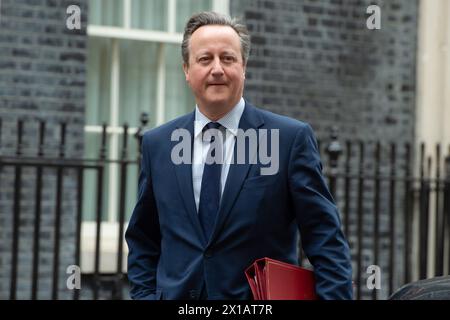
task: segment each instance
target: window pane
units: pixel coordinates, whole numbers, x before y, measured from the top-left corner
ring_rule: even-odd
[[[135,41],[129,41],[125,40],[120,42],[120,84],[119,99],[120,103],[119,124],[121,125],[126,122],[132,127],[136,127],[140,125],[139,118],[141,113],[145,112],[149,113],[149,126],[154,126],[155,121],[157,77],[157,56],[158,44]]]
[[[176,117],[187,113],[194,110],[195,102],[194,98],[186,82],[182,67],[182,62],[180,45],[167,45],[165,47],[166,75],[165,106],[165,119],[168,121]]]
[[[102,190],[103,200],[102,221],[108,221],[111,214],[116,222],[119,219],[121,183],[121,165],[117,163],[105,164]],[[127,174],[126,180],[125,209],[125,221],[128,221],[136,203],[138,191],[138,142],[132,133],[128,135],[127,155],[126,159],[134,162],[128,164],[126,168]],[[97,180],[98,174],[96,169],[86,169],[84,173],[83,198],[83,221],[96,221],[97,199],[98,194],[97,185]],[[98,159],[101,145],[101,133],[93,133],[85,132],[85,157],[89,159]],[[122,159],[123,138],[123,134],[117,134],[119,141],[119,146],[118,155],[111,157],[110,153],[107,153],[107,158]],[[116,178],[116,193],[110,194],[111,177],[110,179],[111,170],[115,170]],[[110,149],[111,134],[108,134],[107,141],[107,150]],[[110,207],[109,199],[114,199],[113,207]],[[114,212],[109,211],[114,210]]]
[[[176,15],[176,32],[183,32],[185,25],[187,21],[193,13],[197,13],[203,11],[210,11],[212,8],[212,0],[177,0]]]
[[[96,219],[98,190],[97,186],[98,170],[94,169],[84,170],[83,203],[83,221],[95,221]],[[101,143],[101,133],[95,133],[85,132],[85,158],[92,159],[97,159],[99,158]],[[109,174],[108,165],[105,165],[103,175],[102,193],[103,199],[102,204],[103,208],[102,213],[102,221],[106,221],[108,218],[108,202],[109,196],[108,192],[109,178]],[[108,134],[107,140],[108,142],[110,138]]]
[[[133,161],[126,166],[126,173],[127,175],[126,180],[125,207],[125,221],[129,220],[137,200],[138,190],[138,155],[139,157],[138,148],[138,141],[133,134],[128,134],[127,153],[126,159]],[[123,140],[123,134],[119,134],[120,143],[119,150],[120,158],[122,158]],[[120,199],[121,177],[119,172],[118,179],[118,195],[114,198]],[[119,203],[118,205],[118,210],[120,210]],[[119,218],[117,215],[117,221]]]
[[[89,3],[89,18],[88,16],[90,26],[91,25],[117,26],[118,27],[123,26],[123,0],[90,0]]]
[[[88,38],[88,50],[87,73],[88,77],[87,82],[86,121],[86,125],[99,125],[104,122],[109,123],[110,113],[110,83],[111,61],[111,42],[109,39],[95,38]]]
[[[167,9],[167,0],[133,0],[131,3],[131,27],[134,28],[163,31],[167,30],[167,16],[168,18]]]
[[[127,185],[126,198],[126,202],[125,221],[128,222],[131,217],[132,213],[137,201],[138,189],[138,166],[136,165],[130,165],[128,166],[127,175]]]

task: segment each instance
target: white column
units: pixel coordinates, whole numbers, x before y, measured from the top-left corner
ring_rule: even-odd
[[[431,156],[433,160],[431,173],[433,177],[436,171],[436,144],[441,142],[441,154],[446,155],[450,141],[450,65],[450,25],[449,21],[450,11],[450,0],[428,0],[419,2],[419,33],[418,40],[417,73],[416,130],[416,159],[420,159],[420,143],[425,141],[426,147],[425,159]],[[428,260],[428,277],[434,276],[435,246],[435,216],[436,206],[434,192],[430,200],[430,206]],[[419,161],[416,161],[416,175],[419,171]],[[417,251],[417,240],[414,246]],[[444,261],[449,260],[444,256]],[[441,166],[441,177],[443,171]],[[414,221],[417,226],[418,221]]]
[[[446,0],[446,9],[443,14],[445,22],[443,26],[443,30],[445,31],[444,40],[441,49],[444,56],[442,69],[444,73],[444,77],[442,86],[444,93],[444,100],[443,117],[441,118],[443,131],[442,135],[443,137],[443,141],[445,144],[445,154],[450,153],[447,147],[449,146],[450,142],[450,124],[449,126],[450,118],[450,0]]]
[[[125,29],[127,29],[131,28],[131,0],[123,0],[123,25]]]
[[[213,11],[229,15],[230,13],[230,5],[229,0],[213,0]]]
[[[164,53],[165,49],[165,45],[161,42],[158,47],[158,55],[157,86],[157,94],[156,117],[156,125],[160,125],[164,123],[165,119],[165,96],[166,80],[165,59],[165,55]]]
[[[430,1],[420,1],[419,20],[419,29],[417,67],[417,98],[416,123],[417,143],[424,142],[433,147],[426,155],[434,155],[434,147],[436,143],[440,142],[447,146],[450,142],[450,128],[448,124],[450,117],[450,96],[449,92],[450,84],[450,25],[449,21],[450,7],[450,0],[432,0]]]
[[[445,39],[445,43],[443,47],[444,57],[445,55],[443,68],[445,75],[443,83],[444,92],[444,96],[445,106],[443,112],[442,121],[444,122],[443,127],[443,137],[444,146],[443,151],[445,155],[450,154],[450,86],[450,0],[447,0],[446,4],[447,6],[446,11],[444,11],[445,20],[446,24],[445,23],[444,27],[446,31]],[[448,244],[444,248],[445,252],[444,257],[444,274],[450,274],[450,266],[449,262],[450,258],[450,234],[444,234],[444,237],[446,237],[444,244]]]
[[[171,33],[175,33],[176,31],[176,0],[168,0],[168,32]]]
[[[119,40],[115,39],[112,39],[112,55],[111,78],[110,103],[111,103],[110,114],[110,126],[115,127],[119,127],[119,101],[120,79],[120,63]],[[108,193],[109,197],[108,202],[108,221],[112,222],[116,221],[118,186],[118,165],[112,163],[108,165],[109,175]],[[111,133],[110,138],[110,142],[109,159],[117,159],[119,155],[119,138],[118,134]]]

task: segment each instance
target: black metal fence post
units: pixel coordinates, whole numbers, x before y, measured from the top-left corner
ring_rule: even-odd
[[[390,241],[389,254],[389,296],[392,295],[394,288],[394,280],[396,276],[396,264],[395,260],[396,254],[396,245],[397,241],[396,236],[396,222],[395,224],[396,214],[395,206],[396,188],[396,145],[392,142],[390,153],[390,178],[389,180],[390,184],[389,191],[389,237]]]
[[[143,112],[140,116],[140,125],[138,128],[137,132],[135,133],[135,137],[138,141],[138,172],[140,172],[141,167],[141,161],[142,153],[141,155],[142,149],[142,141],[145,130],[146,127],[149,121],[149,117],[148,113]]]
[[[56,204],[55,218],[54,241],[54,247],[53,270],[52,300],[58,300],[59,269],[60,240],[61,218],[62,211],[61,209],[62,205],[63,185],[63,167],[58,166],[57,170],[56,197]],[[62,160],[65,156],[65,150],[66,128],[66,123],[62,123],[61,126],[60,136],[59,157]]]
[[[347,237],[349,237],[349,228],[350,216],[349,218],[350,212],[350,189],[351,185],[350,172],[351,150],[351,143],[350,141],[346,141],[346,148],[345,171],[345,191],[344,198],[345,196],[344,203],[344,231]]]
[[[440,144],[436,144],[436,165],[435,172],[436,170],[435,195],[435,268],[434,272],[435,276],[439,276],[443,275],[444,267],[444,240],[445,236],[443,226],[444,226],[443,221],[443,212],[441,209],[441,195],[440,197],[441,189],[441,171],[440,173],[441,165],[441,151]]]
[[[375,170],[374,175],[375,179],[374,212],[373,237],[374,244],[373,249],[374,265],[378,266],[379,264],[378,260],[379,256],[379,237],[380,203],[380,165],[381,149],[381,145],[379,141],[376,144],[374,156],[375,156]],[[378,300],[378,293],[377,288],[372,288],[372,300]]]
[[[414,193],[413,189],[414,181],[412,177],[411,170],[411,148],[409,142],[405,146],[405,183],[404,206],[404,279],[403,281],[405,284],[411,281],[411,244],[412,222],[414,206]]]
[[[80,267],[81,257],[81,232],[82,218],[83,196],[84,172],[83,166],[79,166],[77,169],[77,195],[76,230],[75,238],[76,243],[75,248],[75,265]],[[80,296],[80,290],[76,289],[73,293],[73,299],[78,300]]]
[[[449,251],[447,254],[448,258],[448,263],[447,261],[448,269],[448,274],[450,274],[450,237],[448,236],[450,233],[450,146],[449,146],[447,155],[445,159],[445,172],[444,195],[444,203],[443,207],[444,223],[443,221],[444,227],[444,235],[447,235],[447,247]]]
[[[428,242],[429,210],[430,188],[431,190],[430,182],[431,158],[428,159],[426,166],[426,170],[422,167],[421,170],[420,202],[419,235],[419,279],[426,279],[427,275],[428,247]],[[422,145],[421,152],[421,166],[425,165],[424,157],[425,153],[424,149],[424,145]]]
[[[19,239],[20,210],[20,203],[21,197],[20,193],[21,189],[21,183],[22,167],[20,164],[16,164],[15,169],[14,196],[13,221],[12,249],[12,259],[10,285],[10,300],[15,300],[17,296],[17,277],[18,261]],[[17,132],[18,136],[16,154],[18,158],[22,156],[23,123],[23,120],[19,120],[17,126],[18,130]]]
[[[329,181],[330,191],[333,197],[336,199],[336,187],[337,179],[338,163],[339,157],[342,152],[342,148],[338,139],[337,131],[337,127],[333,126],[331,132],[331,140],[326,150],[329,158],[330,172],[330,179]]]
[[[31,300],[37,300],[38,284],[39,257],[40,247],[40,237],[41,209],[42,187],[42,166],[37,166],[36,171],[35,211],[34,235],[33,246],[33,260],[32,283],[32,289]],[[42,158],[44,154],[45,132],[45,122],[40,120],[39,131],[39,144],[37,157]]]
[[[97,170],[97,183],[96,224],[95,247],[94,270],[94,290],[93,295],[94,301],[98,299],[99,290],[100,286],[100,274],[101,242],[101,228],[103,208],[103,180],[106,155],[107,126],[104,122],[102,127],[102,131],[101,146],[99,154],[99,163],[100,165]]]
[[[357,295],[356,293],[357,300],[361,300],[362,278],[362,257],[363,237],[364,213],[363,206],[364,184],[364,145],[363,141],[359,141],[359,165],[358,188],[357,213],[357,244],[358,242],[356,262],[357,266]]]
[[[124,232],[125,214],[125,201],[127,182],[127,168],[128,164],[127,160],[128,154],[128,125],[124,123],[123,130],[123,139],[121,157],[120,189],[119,208],[119,219],[118,242],[117,269],[118,278],[117,281],[117,287],[118,287],[116,295],[113,299],[122,299],[122,286],[123,272],[122,267],[124,238],[123,237]]]

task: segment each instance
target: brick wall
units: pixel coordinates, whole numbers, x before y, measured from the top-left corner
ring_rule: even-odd
[[[382,171],[387,171],[389,159],[390,142],[405,143],[414,141],[417,25],[418,1],[404,0],[380,1],[358,0],[298,0],[249,0],[245,1],[231,0],[231,15],[242,17],[249,28],[252,38],[252,49],[247,69],[245,96],[256,105],[278,113],[309,122],[320,140],[327,142],[331,126],[337,126],[340,140],[363,140],[370,144],[366,151],[366,170],[373,173],[374,141],[379,140],[383,143],[382,156]],[[387,297],[387,262],[386,249],[390,246],[386,237],[388,222],[387,185],[383,183],[381,199],[381,261],[383,276],[381,297]],[[374,184],[367,180],[364,185],[364,235],[370,234],[373,227],[373,210]],[[356,254],[357,191],[355,183],[351,188],[350,226],[349,239],[354,259]],[[366,7],[375,3],[381,7],[381,30],[369,30],[366,26]],[[371,237],[365,236],[363,242],[363,265],[362,277],[367,278],[366,267],[373,263],[371,248],[373,243]],[[358,153],[356,147],[352,152],[351,169],[354,173],[358,170]],[[403,199],[399,196],[395,203],[398,213],[403,211]],[[343,185],[338,184],[338,203],[341,204]],[[404,159],[404,150],[400,150],[396,159]],[[397,226],[401,229],[402,217],[397,215]],[[402,186],[397,186],[397,195],[403,194]],[[399,238],[397,245],[402,249],[402,239]],[[399,164],[398,172],[404,169],[404,164]],[[396,262],[402,264],[401,255]],[[356,265],[354,261],[354,273],[356,276]],[[395,288],[402,283],[396,281]],[[365,298],[371,294],[366,291]]]
[[[382,1],[342,0],[315,1],[311,0],[293,1],[248,0],[241,1],[233,0],[231,4],[231,14],[243,17],[252,35],[252,51],[248,66],[245,95],[255,104],[273,111],[310,122],[314,128],[319,138],[328,138],[328,127],[337,124],[341,138],[383,139],[412,141],[414,133],[416,39],[417,33],[417,2],[405,0]],[[381,9],[381,30],[367,30],[366,25],[366,8],[371,4],[379,4]]]
[[[23,146],[23,155],[35,155],[37,151],[37,136],[38,121],[43,120],[47,122],[45,137],[47,147],[44,152],[49,156],[57,156],[61,122],[67,122],[66,155],[71,156],[81,156],[83,152],[83,134],[85,99],[86,57],[86,23],[87,1],[37,0],[2,0],[0,10],[0,117],[2,121],[2,129],[0,151],[2,155],[14,153],[16,148],[17,120],[23,119],[25,128]],[[17,298],[30,299],[34,215],[35,169],[24,168],[21,181],[23,185],[20,206],[20,240],[19,244]],[[52,274],[56,184],[55,169],[44,169],[42,208],[39,283],[39,299],[50,299]],[[0,194],[0,300],[9,298],[11,263],[12,228],[13,222],[14,169],[10,167],[1,167]],[[75,194],[75,174],[66,170],[64,174],[64,191],[61,221],[60,269],[60,298],[69,297],[70,292],[66,289],[66,267],[74,262]],[[73,4],[79,5],[82,13],[81,30],[70,30],[66,28],[66,8]]]

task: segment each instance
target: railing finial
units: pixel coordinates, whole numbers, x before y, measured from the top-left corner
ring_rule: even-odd
[[[338,165],[338,161],[339,157],[343,150],[341,145],[338,139],[338,127],[336,126],[332,126],[330,136],[331,140],[327,148],[327,152],[329,157],[330,165],[331,169],[336,169]]]
[[[142,140],[144,133],[145,130],[144,130],[147,125],[149,121],[149,117],[148,113],[144,112],[142,112],[140,116],[140,126],[139,126],[137,131],[134,136],[138,141],[138,151],[139,155],[141,151],[141,146]]]

